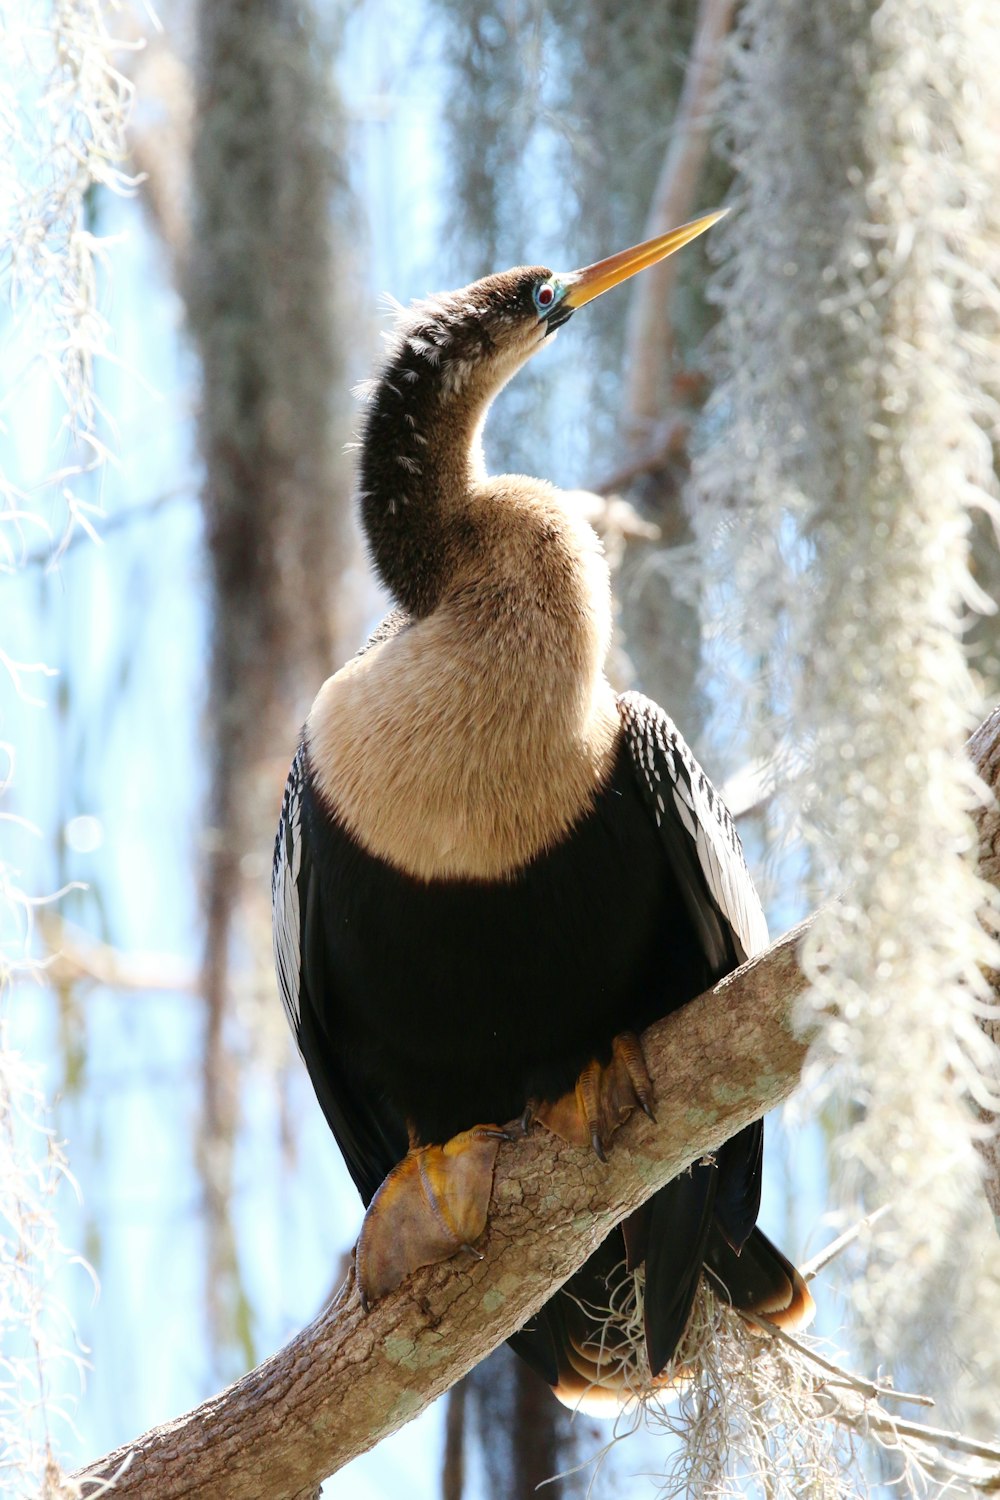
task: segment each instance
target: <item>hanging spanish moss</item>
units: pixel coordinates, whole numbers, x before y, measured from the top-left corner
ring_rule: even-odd
[[[99,269],[109,249],[94,227],[95,192],[126,194],[135,186],[124,170],[131,90],[121,71],[123,45],[114,37],[111,9],[94,0],[65,0],[57,6],[8,6],[3,18],[4,66],[0,73],[0,116],[5,122],[5,147],[0,157],[0,295],[4,302],[2,400],[6,454],[0,465],[0,570],[7,583],[36,556],[59,557],[71,544],[95,535],[96,488],[89,483],[108,458],[109,424],[97,391],[97,369],[108,352],[108,324],[101,308]],[[0,684],[5,692],[4,740],[0,748],[0,816],[6,839],[0,858],[0,1256],[0,1467],[5,1495],[67,1500],[73,1490],[56,1461],[71,1421],[59,1388],[67,1372],[81,1382],[87,1362],[67,1307],[68,1269],[90,1270],[63,1236],[60,1220],[66,1185],[73,1181],[46,1095],[43,1069],[31,1059],[10,1017],[15,989],[34,987],[45,975],[35,924],[37,913],[56,897],[21,888],[22,872],[9,839],[22,787],[13,735],[25,721],[10,710],[14,697],[44,713],[36,685],[58,673],[45,663],[18,661],[15,643],[22,634],[8,593],[0,642]],[[37,468],[27,485],[17,470],[19,443],[8,441],[27,408],[17,406],[25,391],[50,421],[36,420]]]
[[[980,705],[962,641],[970,611],[993,608],[970,574],[971,510],[996,511],[990,437],[996,429],[991,351],[1000,312],[1000,152],[1000,38],[989,4],[902,0],[820,7],[748,0],[738,19],[724,109],[737,178],[719,277],[721,378],[706,425],[706,449],[698,467],[700,536],[714,551],[714,625],[732,625],[741,712],[754,720],[761,749],[797,746],[804,770],[783,770],[785,816],[800,819],[819,893],[840,899],[821,913],[803,952],[812,985],[806,1012],[822,1026],[809,1077],[816,1095],[849,1106],[852,1123],[837,1136],[835,1169],[846,1194],[870,1206],[891,1201],[856,1292],[861,1319],[878,1351],[906,1358],[947,1389],[949,1349],[965,1361],[965,1415],[986,1418],[1000,1382],[998,1246],[987,1239],[972,1150],[973,1102],[981,1100],[992,1059],[977,1014],[987,994],[979,966],[994,959],[976,916],[986,894],[975,873],[969,812],[976,796],[962,746]]]

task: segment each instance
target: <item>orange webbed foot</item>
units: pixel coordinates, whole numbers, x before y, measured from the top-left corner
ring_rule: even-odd
[[[456,1136],[444,1144],[412,1148],[385,1179],[368,1208],[357,1245],[356,1263],[359,1292],[364,1308],[396,1288],[415,1268],[444,1261],[463,1249],[476,1256],[475,1244],[485,1231],[496,1155],[501,1141],[513,1138],[508,1132],[494,1125],[479,1125]]]
[[[606,1150],[612,1136],[637,1107],[653,1120],[653,1089],[638,1038],[630,1031],[614,1037],[611,1061],[606,1065],[593,1061],[583,1069],[573,1090],[550,1104],[531,1105],[525,1115],[524,1124],[536,1119],[566,1142],[583,1146],[590,1145],[600,1160],[606,1160]]]

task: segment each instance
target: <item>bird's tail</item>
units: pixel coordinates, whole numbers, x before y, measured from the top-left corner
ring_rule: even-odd
[[[706,1248],[705,1271],[715,1290],[738,1311],[751,1315],[755,1314],[785,1329],[808,1326],[814,1316],[815,1304],[807,1285],[798,1270],[760,1230],[755,1228],[738,1254],[718,1232],[713,1233]]]
[[[684,1382],[689,1373],[672,1349],[660,1369],[653,1368],[645,1332],[640,1282],[625,1266],[620,1235],[616,1231],[589,1262],[553,1297],[540,1314],[554,1358],[546,1372],[560,1401],[591,1416],[615,1417],[647,1393],[669,1391]],[[809,1290],[796,1268],[757,1228],[752,1231],[738,1254],[713,1223],[705,1247],[704,1268],[712,1288],[740,1313],[760,1316],[785,1328],[802,1327],[810,1321],[815,1309]]]

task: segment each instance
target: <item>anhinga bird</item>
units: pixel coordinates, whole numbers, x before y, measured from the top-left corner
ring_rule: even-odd
[[[563,275],[522,266],[424,301],[402,314],[370,396],[360,455],[360,512],[373,564],[397,605],[359,654],[320,688],[289,775],[276,844],[273,883],[276,964],[285,1008],[320,1103],[366,1206],[357,1267],[362,1297],[380,1296],[412,1269],[467,1248],[483,1231],[502,1124],[526,1114],[602,1154],[613,1129],[635,1104],[651,1111],[651,1089],[635,1033],[700,993],[767,943],[767,928],[731,817],[665,711],[635,692],[616,697],[603,672],[611,631],[609,576],[596,535],[544,480],[486,473],[479,436],[495,394],[578,307],[697,236],[720,216],[711,215],[583,270]],[[511,1343],[571,1403],[621,1395],[621,1374],[600,1359],[583,1306],[607,1304],[607,1273],[624,1258],[645,1265],[645,1344],[653,1376],[670,1361],[685,1327],[703,1266],[735,1306],[794,1323],[807,1317],[812,1301],[798,1273],[755,1227],[760,1194],[762,1123],[756,1122],[664,1188],[626,1222]]]

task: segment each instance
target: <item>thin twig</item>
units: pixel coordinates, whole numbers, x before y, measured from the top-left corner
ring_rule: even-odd
[[[863,1407],[854,1412],[845,1405],[836,1391],[827,1388],[832,1398],[831,1403],[824,1403],[830,1416],[853,1427],[863,1435],[868,1432],[884,1433],[897,1438],[903,1437],[937,1448],[944,1448],[984,1460],[999,1467],[996,1476],[982,1476],[990,1481],[990,1488],[1000,1487],[1000,1445],[982,1441],[952,1430],[942,1429],[895,1417],[877,1408]]]
[[[764,1328],[781,1342],[794,1349],[802,1356],[835,1377],[836,1382],[853,1390],[869,1400],[888,1398],[928,1407],[934,1405],[933,1399],[924,1395],[899,1391],[890,1386],[885,1386],[855,1375],[832,1362],[815,1350],[789,1335],[783,1328],[756,1313],[752,1319],[753,1323]]]
[[[178,501],[189,500],[193,505],[197,499],[194,484],[181,484],[146,501],[125,506],[111,514],[100,518],[98,541],[103,542],[116,533],[153,517],[166,507]],[[83,542],[92,545],[92,538],[84,531],[74,530],[61,548],[51,543],[26,553],[18,564],[18,571],[38,567],[48,568],[56,562],[60,563]]]
[[[808,1282],[815,1278],[823,1269],[866,1230],[872,1226],[889,1211],[891,1204],[884,1204],[859,1220],[821,1250],[800,1268],[804,1280]]]

